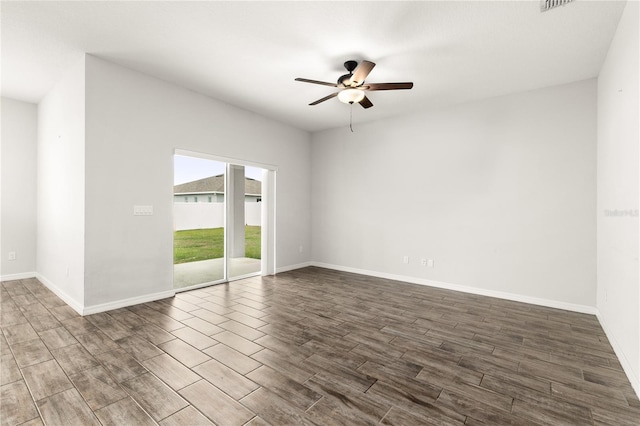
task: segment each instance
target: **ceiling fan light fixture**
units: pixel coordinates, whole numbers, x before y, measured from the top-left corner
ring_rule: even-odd
[[[355,89],[344,89],[338,93],[338,98],[341,102],[349,104],[357,103],[363,100],[366,94],[361,90]]]

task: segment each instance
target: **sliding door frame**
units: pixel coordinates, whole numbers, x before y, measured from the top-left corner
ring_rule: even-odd
[[[276,182],[277,166],[234,158],[175,148],[174,155],[187,156],[226,163],[225,172],[225,205],[224,222],[225,226],[224,241],[225,248],[224,275],[223,280],[185,288],[187,290],[230,281],[228,274],[228,249],[229,245],[228,238],[228,214],[229,210],[228,203],[230,194],[227,193],[229,188],[228,177],[229,165],[248,166],[263,169],[262,178],[261,227],[261,276],[274,275],[276,271],[276,191]]]

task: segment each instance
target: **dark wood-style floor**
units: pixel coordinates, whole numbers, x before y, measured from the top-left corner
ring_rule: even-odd
[[[179,294],[172,298],[81,318],[34,278],[2,283],[1,342],[1,424],[102,425],[246,425],[357,425],[361,424],[410,425],[574,425],[640,425],[640,404],[597,320],[594,316],[316,268],[308,268],[263,278],[258,277]]]

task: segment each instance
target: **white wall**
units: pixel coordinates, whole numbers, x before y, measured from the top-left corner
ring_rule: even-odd
[[[86,200],[86,259],[85,304],[90,306],[167,291],[172,288],[172,261],[173,153],[176,148],[212,155],[277,166],[277,222],[276,226],[277,266],[282,268],[310,261],[310,136],[304,132],[145,75],[87,55]],[[154,205],[154,216],[132,216],[133,204]],[[306,250],[300,253],[298,247],[302,245]]]
[[[85,76],[83,59],[66,73],[63,78],[39,104],[38,109],[37,184],[37,266],[38,278],[51,287],[68,303],[78,311],[82,308],[84,301],[84,293],[85,253],[84,249],[85,199]]]
[[[639,40],[638,23],[640,19],[638,2],[628,2],[626,6],[598,79],[598,147],[597,156],[598,178],[597,234],[598,242],[597,258],[598,282],[597,304],[601,321],[637,393],[640,394],[640,309],[638,249],[639,237],[638,216],[626,214],[639,209],[639,113]],[[617,210],[623,215],[617,216],[606,213]]]
[[[0,280],[6,280],[33,277],[36,271],[36,157],[37,135],[37,105],[6,98],[1,98],[0,103],[1,114],[0,121],[1,125],[0,148],[1,161],[0,170],[0,201],[1,205],[0,212]],[[8,261],[9,252],[16,252],[16,261]]]
[[[558,306],[594,311],[596,292],[595,275],[595,217],[596,80],[580,82],[497,98],[356,126],[354,134],[344,127],[312,135],[313,257],[319,264],[422,282],[435,282],[465,286],[473,291],[510,296],[531,301],[551,301]],[[430,269],[419,264],[422,257],[434,259],[435,267]],[[411,257],[409,265],[401,263],[404,255]]]

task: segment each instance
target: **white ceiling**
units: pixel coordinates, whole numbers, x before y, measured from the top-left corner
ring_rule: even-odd
[[[110,1],[33,2],[1,1],[2,96],[38,103],[62,75],[85,52],[168,81],[310,132],[349,124],[349,106],[334,99],[312,107],[307,104],[332,92],[333,88],[293,81],[298,77],[334,82],[344,72],[343,61],[366,59],[377,63],[367,82],[414,81],[413,90],[374,92],[368,94],[375,107],[365,110],[356,105],[353,110],[354,124],[404,114],[418,110],[597,77],[624,6],[624,2],[580,0],[541,14],[539,1],[533,1],[329,2],[278,2],[154,1],[126,2]]]

